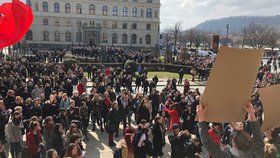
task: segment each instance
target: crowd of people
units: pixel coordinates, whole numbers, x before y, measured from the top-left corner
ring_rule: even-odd
[[[122,158],[169,157],[173,158],[242,157],[255,158],[259,157],[272,158],[277,157],[280,145],[280,128],[266,132],[264,136],[259,129],[262,122],[262,106],[257,91],[254,92],[250,101],[244,108],[248,111],[247,119],[243,122],[229,124],[205,123],[205,106],[199,105],[201,93],[198,89],[191,90],[189,81],[175,78],[168,80],[165,87],[159,91],[157,85],[159,80],[156,75],[149,81],[147,77],[148,72],[144,69],[138,70],[139,75],[135,77],[121,68],[117,69],[102,66],[98,67],[87,67],[88,76],[85,76],[85,70],[77,64],[73,64],[69,70],[55,57],[47,62],[44,55],[38,55],[39,61],[29,58],[25,61],[15,59],[11,61],[1,60],[0,69],[0,142],[0,158],[6,158],[10,153],[13,158],[25,157],[30,158],[51,158],[64,157],[79,158],[86,157],[86,149],[83,143],[89,141],[89,129],[93,132],[100,129],[100,134],[108,135],[108,144],[114,151],[114,158]],[[261,66],[256,84],[257,88],[259,83],[264,83],[269,77],[270,70],[267,64]],[[169,142],[170,144],[171,156],[163,152],[163,148]],[[184,86],[183,92],[178,90],[178,82]],[[114,137],[123,137],[119,142],[114,141]],[[211,63],[200,62],[206,67]],[[198,76],[193,72],[194,80]],[[184,75],[180,70],[179,76]],[[194,119],[198,117],[198,122]]]
[[[91,61],[96,62],[101,62],[99,61],[110,63],[124,63],[128,60],[133,60],[139,63],[150,63],[159,62],[159,59],[156,58],[151,55],[152,54],[146,53],[140,50],[136,51],[129,51],[121,49],[111,49],[103,50],[97,47],[86,46],[82,46],[80,47],[73,47],[71,51],[71,53],[77,57],[80,57],[88,59]]]

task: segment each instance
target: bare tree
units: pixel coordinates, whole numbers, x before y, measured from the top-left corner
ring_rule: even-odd
[[[210,36],[206,31],[194,29],[190,29],[190,30],[185,31],[184,38],[190,46],[195,46],[197,48],[201,46],[202,44],[205,47],[209,46],[210,42]]]
[[[268,47],[272,49],[273,50],[276,46],[277,48],[277,42],[280,38],[280,33],[278,29],[277,28],[265,25],[265,26],[258,24],[251,24],[247,27],[246,31],[245,40],[245,44],[247,44],[254,48],[259,48]]]
[[[175,25],[174,32],[174,41],[175,39],[174,44],[174,46],[176,49],[179,34],[180,34],[183,28],[181,20],[179,23],[178,21]]]
[[[167,63],[168,60],[169,62],[172,57],[172,54],[170,50],[170,46],[169,45],[170,43],[173,39],[173,31],[172,29],[169,29],[165,30],[162,34],[163,42],[166,48],[165,53],[165,58],[164,58]]]
[[[267,46],[269,42],[271,46],[271,42],[275,40],[271,38],[272,31],[273,32],[275,33],[275,29],[268,26],[267,25],[265,26],[258,24],[251,24],[247,27],[246,31],[245,40],[245,44],[249,45],[254,48],[263,48]],[[270,39],[270,42],[267,41]]]
[[[278,40],[280,40],[280,33],[278,29],[274,27],[269,27],[267,31],[267,36],[266,43],[267,47],[271,48],[273,52],[274,48],[276,48],[278,45]]]

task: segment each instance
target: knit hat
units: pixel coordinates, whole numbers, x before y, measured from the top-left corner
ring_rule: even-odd
[[[179,125],[175,123],[172,125],[172,129],[175,130],[179,128]]]

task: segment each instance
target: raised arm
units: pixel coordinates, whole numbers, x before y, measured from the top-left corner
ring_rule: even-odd
[[[207,107],[208,106],[202,107],[204,106],[200,105],[198,106],[197,107],[197,114],[199,118],[199,121],[198,126],[199,132],[201,139],[201,141],[203,145],[207,150],[211,156],[216,158],[217,157],[227,158],[231,158],[232,156],[229,152],[221,151],[219,146],[211,140],[210,136],[208,132],[208,127],[206,121],[205,123],[206,117],[205,119],[205,114]]]
[[[248,102],[244,107],[245,111],[246,110],[248,114],[248,119],[250,123],[250,127],[253,135],[253,137],[252,137],[255,144],[256,151],[261,155],[264,155],[264,145],[263,138],[261,132],[260,125],[255,116],[255,111],[252,104],[250,103],[252,102]]]

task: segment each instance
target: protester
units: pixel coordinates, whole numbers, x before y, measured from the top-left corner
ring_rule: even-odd
[[[26,143],[28,151],[28,155],[33,158],[40,158],[42,153],[43,156],[45,151],[45,147],[43,143],[43,139],[41,133],[40,134],[41,128],[39,122],[35,121],[32,121],[30,124],[30,130],[27,134],[26,139]]]
[[[47,151],[47,158],[58,158],[58,154],[56,150],[52,149],[51,149]]]
[[[23,141],[22,134],[23,123],[22,122],[22,114],[20,112],[16,111],[15,111],[12,116],[12,120],[6,125],[5,133],[7,134],[8,142],[10,143],[11,149],[10,154],[11,152],[12,157],[19,157],[19,155],[21,152],[21,142]]]
[[[252,133],[253,137],[252,137],[247,133],[241,130],[238,130],[233,134],[232,139],[232,147],[228,149],[221,150],[219,146],[212,140],[211,140],[210,136],[207,131],[208,130],[207,125],[205,121],[205,113],[207,109],[207,106],[198,105],[197,110],[197,114],[199,118],[198,129],[199,127],[199,132],[203,146],[207,149],[210,155],[210,156],[219,158],[236,157],[245,157],[249,158],[258,157],[263,157],[264,153],[264,144],[261,133],[260,128],[260,126],[256,119],[253,106],[252,104],[248,102],[244,107],[248,114],[248,118],[250,122],[250,125],[252,129]]]
[[[65,158],[71,157],[72,158],[82,158],[82,151],[79,146],[73,143],[72,143],[68,145],[67,148],[66,153],[64,157]]]
[[[154,158],[161,157],[163,156],[163,152],[162,149],[165,144],[165,130],[163,117],[159,115],[157,115],[154,120],[155,123],[153,127],[152,126],[153,142],[153,156]]]
[[[172,128],[173,133],[168,136],[169,141],[171,145],[171,158],[181,158],[186,156],[185,149],[185,143],[189,141],[190,137],[190,134],[188,130],[180,131],[179,125],[178,124],[174,124],[173,123]]]
[[[122,139],[117,143],[116,148],[117,148],[114,152],[114,158],[134,158],[134,147],[133,140],[135,136],[135,129],[130,126],[125,129],[124,139]]]
[[[168,157],[168,155],[162,155],[165,142],[165,135],[168,135],[171,146],[171,157],[207,157],[208,152],[205,148],[209,146],[205,145],[205,137],[198,134],[197,127],[201,128],[204,123],[197,124],[195,120],[197,106],[199,105],[201,93],[191,88],[192,81],[184,80],[184,91],[179,91],[177,79],[181,85],[185,70],[178,69],[179,78],[170,78],[161,91],[158,84],[159,79],[156,75],[152,79],[147,77],[149,67],[137,66],[138,75],[135,79],[126,69],[119,67],[92,64],[84,68],[78,64],[65,65],[61,63],[64,53],[60,52],[38,51],[31,56],[27,56],[25,60],[0,61],[0,139],[3,144],[0,148],[0,157],[4,154],[9,155],[9,150],[2,151],[2,147],[13,143],[9,137],[9,133],[4,130],[8,125],[14,127],[12,111],[22,113],[22,117],[21,135],[26,134],[26,144],[27,148],[23,147],[22,154],[27,149],[28,156],[33,158],[46,155],[45,149],[50,149],[46,156],[51,157],[57,157],[53,148],[59,157],[83,157],[86,150],[91,150],[90,145],[94,139],[90,139],[91,133],[101,138],[106,134],[95,130],[99,127],[100,131],[106,130],[109,135],[109,145],[113,148],[115,144],[113,136],[124,136],[124,140],[120,141],[117,146],[123,157],[145,157],[149,156],[158,157]],[[232,151],[239,146],[231,143],[231,137],[241,133],[237,129],[242,129],[254,135],[255,122],[246,121],[238,124],[243,128],[237,128],[237,123],[218,125],[212,123],[206,125],[206,135],[213,135],[209,140],[223,149],[227,153],[227,146],[233,145]],[[193,67],[193,78],[206,81],[213,61],[209,58],[196,55],[190,55],[188,59],[181,61],[171,60],[172,64],[179,64]],[[106,53],[110,54],[106,60],[116,63],[125,63],[128,59],[133,60],[137,63],[152,63],[159,62],[155,57],[149,58],[141,50],[135,51],[128,51],[111,49]],[[256,84],[257,88],[280,83],[279,74],[272,73],[269,65],[261,65]],[[72,52],[77,58],[88,57],[90,61],[100,61],[100,53],[94,47],[75,47]],[[266,145],[265,150],[268,157],[276,152],[275,147],[279,149],[279,131],[274,129],[270,136],[266,135],[270,142]],[[254,92],[251,101],[253,103],[257,120],[262,123],[263,108],[258,93]],[[16,142],[10,152],[11,156],[18,153]],[[132,130],[131,126],[136,126],[137,130]],[[87,149],[81,143],[87,143]],[[212,147],[209,152],[213,158],[212,151]],[[85,69],[89,76],[84,75]],[[237,151],[243,154],[242,149]],[[117,133],[122,128],[123,132]],[[134,113],[135,122],[132,117]],[[136,85],[134,90],[134,84],[134,80]],[[90,133],[88,129],[93,129]],[[253,151],[253,153],[262,153]]]
[[[106,126],[107,133],[109,133],[109,146],[114,146],[116,145],[113,140],[113,136],[115,135],[113,135],[118,129],[119,122],[120,120],[120,116],[118,110],[117,112],[118,107],[118,103],[116,102],[115,101],[112,105],[112,107],[108,113],[106,121],[107,121]]]
[[[62,124],[58,123],[56,123],[54,129],[51,139],[52,150],[53,149],[55,149],[59,157],[63,157],[65,150],[65,134]]]

